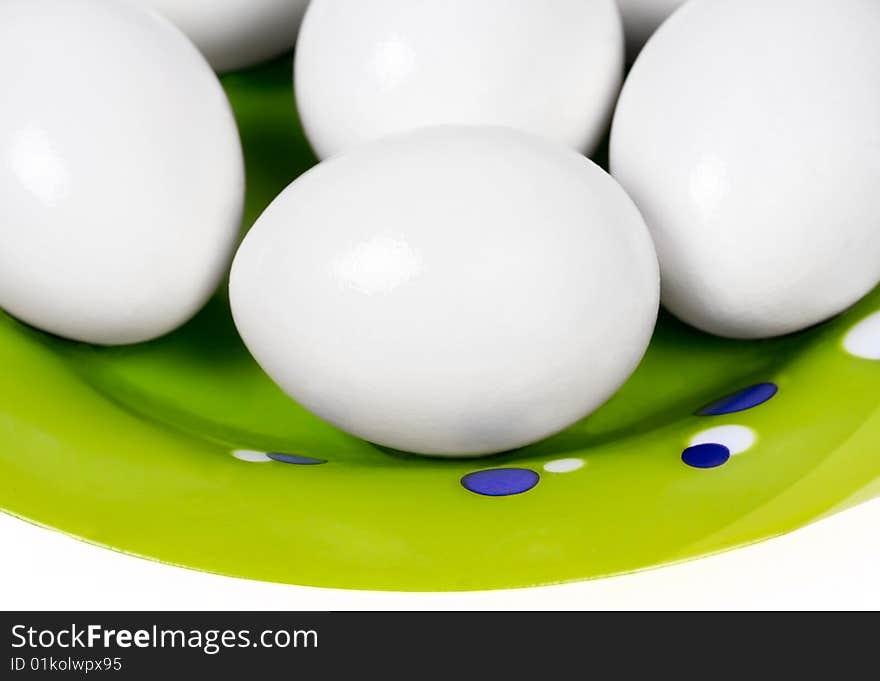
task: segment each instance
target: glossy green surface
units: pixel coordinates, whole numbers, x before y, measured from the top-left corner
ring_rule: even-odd
[[[383,450],[334,430],[293,403],[260,371],[237,338],[224,297],[219,295],[194,321],[173,335],[148,344],[124,348],[98,348],[59,340],[0,317],[0,506],[11,513],[123,551],[214,572],[297,584],[403,590],[442,590],[517,587],[601,576],[703,555],[779,534],[880,492],[879,413],[880,363],[847,355],[840,344],[848,328],[880,307],[878,291],[846,315],[797,336],[763,342],[736,342],[709,337],[663,317],[645,361],[631,381],[600,411],[556,437],[520,451],[477,461],[430,460]],[[241,125],[249,172],[248,224],[288,182],[314,162],[295,120],[288,65],[281,63],[225,79]],[[701,471],[684,465],[679,456],[693,434],[725,423],[746,425],[758,433],[758,443],[719,468]],[[541,473],[541,482],[528,493],[502,498],[481,497],[464,490],[459,479],[470,471],[505,465],[527,466]],[[718,417],[693,416],[704,403],[759,381],[775,381],[781,390],[774,399],[750,411]],[[236,449],[290,452],[329,460],[318,466],[245,462],[230,455]],[[582,468],[564,475],[543,472],[545,462],[574,455],[586,461]]]

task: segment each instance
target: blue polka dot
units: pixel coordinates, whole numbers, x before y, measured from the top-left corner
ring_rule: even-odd
[[[520,494],[530,490],[538,484],[540,477],[538,473],[529,469],[517,468],[501,468],[478,471],[464,476],[461,480],[461,484],[468,490],[480,495],[496,497]]]
[[[706,469],[720,466],[727,462],[730,457],[730,451],[726,446],[715,443],[706,443],[692,446],[686,449],[682,454],[682,461],[689,466],[696,468]]]
[[[778,391],[778,386],[770,381],[754,385],[720,399],[700,409],[697,414],[703,416],[711,416],[729,414],[746,410],[759,406],[774,397]]]
[[[286,454],[282,453],[268,453],[269,458],[284,463],[299,465],[317,465],[327,463],[326,460],[299,455]]]

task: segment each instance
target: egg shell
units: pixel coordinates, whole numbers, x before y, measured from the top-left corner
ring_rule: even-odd
[[[553,434],[592,412],[615,392],[640,362],[655,325],[659,297],[658,268],[648,232],[636,208],[612,178],[590,161],[568,149],[510,129],[449,126],[404,133],[337,156],[301,176],[277,198],[248,234],[233,264],[230,287],[233,316],[243,339],[261,366],[296,401],[329,422],[364,439],[397,449],[444,456],[484,454],[515,448]]]
[[[619,14],[614,0],[556,0],[551,3],[528,0],[446,0],[442,2],[412,2],[408,0],[314,0],[307,13],[297,47],[295,70],[297,102],[307,135],[318,155],[324,158],[367,140],[424,126],[449,124],[509,126],[543,136],[582,151],[591,152],[605,132],[622,77],[623,40]]]
[[[4,0],[0,5],[0,77],[4,97],[0,112],[0,200],[4,217],[0,230],[0,307],[36,327],[71,339],[101,344],[121,344],[149,340],[170,331],[189,319],[207,300],[223,276],[235,246],[242,213],[244,182],[241,148],[230,106],[213,71],[189,41],[167,21],[128,3],[109,0]]]
[[[661,263],[664,305],[684,321],[714,334],[738,338],[763,338],[798,331],[843,311],[870,291],[880,278],[880,3],[872,0],[692,0],[672,16],[645,46],[624,87],[614,119],[610,151],[612,172],[636,201],[652,232]]]
[[[308,0],[135,0],[140,4],[158,11],[173,22],[190,37],[217,71],[226,72],[244,68],[277,56],[293,47]]]

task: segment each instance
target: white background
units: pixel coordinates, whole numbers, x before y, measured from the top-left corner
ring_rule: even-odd
[[[74,609],[95,610],[268,610],[577,609],[880,609],[880,498],[780,538],[713,557],[674,566],[616,578],[549,587],[504,591],[442,594],[360,592],[285,586],[221,577],[155,563],[96,547],[0,513],[0,610]]]

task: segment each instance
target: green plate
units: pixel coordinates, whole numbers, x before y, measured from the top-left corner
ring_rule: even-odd
[[[529,586],[609,575],[699,556],[770,537],[880,493],[880,411],[880,316],[880,293],[875,292],[847,314],[799,335],[762,342],[738,342],[709,337],[664,316],[646,358],[630,382],[598,413],[553,438],[521,450],[482,460],[430,460],[385,450],[343,434],[312,416],[283,395],[249,357],[235,332],[224,296],[218,295],[192,323],[165,339],[129,348],[100,348],[58,340],[0,315],[0,506],[8,512],[117,550],[216,573],[305,585],[398,590],[457,590]],[[288,59],[224,79],[242,128],[249,173],[248,225],[284,186],[314,162],[295,117]],[[745,388],[739,396],[716,404],[712,415],[698,415],[704,405]],[[491,473],[461,480],[477,470],[529,469]],[[704,445],[687,449],[695,435]]]

